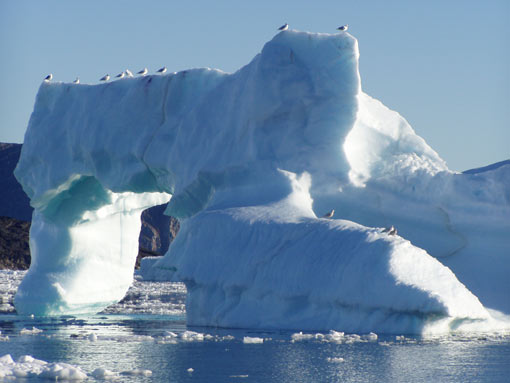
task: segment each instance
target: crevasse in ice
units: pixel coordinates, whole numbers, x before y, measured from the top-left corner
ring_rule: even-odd
[[[509,250],[509,165],[476,174],[460,174],[449,171],[443,159],[420,138],[402,117],[362,92],[358,68],[358,41],[346,32],[333,35],[287,31],[277,34],[249,64],[232,74],[210,69],[195,69],[167,75],[125,79],[100,85],[43,83],[38,93],[16,173],[35,208],[31,233],[32,264],[15,297],[18,313],[46,315],[94,312],[121,298],[131,283],[142,209],[171,200],[166,213],[182,220],[181,232],[163,259],[144,263],[143,273],[147,278],[184,280],[188,291],[187,314],[188,324],[239,327],[346,330],[350,331],[423,332],[437,324],[447,331],[466,322],[491,320],[487,307],[510,313]],[[380,228],[395,225],[401,236],[389,236]],[[319,217],[335,208],[334,220]]]

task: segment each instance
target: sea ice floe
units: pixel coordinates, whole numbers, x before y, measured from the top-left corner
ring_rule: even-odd
[[[245,336],[243,339],[243,343],[248,344],[262,344],[264,341],[264,339],[259,337],[251,337]]]
[[[98,379],[109,379],[116,378],[120,375],[117,373],[104,368],[96,368],[90,375],[95,378]]]
[[[346,334],[343,332],[333,330],[329,330],[331,331],[327,334],[318,333],[314,334],[309,334],[301,332],[292,334],[291,337],[291,343],[302,341],[314,341],[337,343],[345,343],[347,344],[359,342],[370,342],[377,341],[378,335],[372,332],[368,334],[361,335],[355,334]]]
[[[78,367],[65,363],[49,363],[45,361],[36,359],[29,355],[20,356],[15,362],[9,353],[0,358],[0,378],[10,379],[27,378],[32,378],[36,377],[54,380],[83,380],[87,378],[87,374]]]
[[[89,341],[94,342],[98,340],[98,338],[96,334],[92,333],[90,334],[89,334],[87,338],[88,338]]]
[[[20,356],[15,362],[10,354],[0,357],[0,380],[10,380],[40,378],[56,381],[74,381],[87,379],[89,376],[98,379],[118,379],[121,375],[130,376],[143,376],[147,377],[152,375],[152,371],[144,369],[137,369],[126,371],[119,373],[103,368],[96,368],[89,375],[79,367],[71,364],[59,362],[60,363],[49,363],[45,361],[37,359],[29,355]]]
[[[151,370],[143,369],[136,369],[134,370],[130,370],[121,372],[121,375],[132,376],[145,376],[147,377],[152,375],[152,371]]]
[[[32,327],[32,329],[28,329],[24,328],[21,330],[20,331],[20,335],[35,335],[40,333],[44,331],[35,327]]]
[[[344,358],[340,357],[330,357],[326,358],[327,361],[331,363],[341,363],[345,361]]]

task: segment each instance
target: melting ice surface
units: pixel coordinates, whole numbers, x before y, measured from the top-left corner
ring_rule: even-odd
[[[19,314],[50,315],[96,313],[123,297],[131,283],[142,209],[171,200],[166,213],[181,219],[181,231],[163,259],[143,262],[143,274],[146,279],[183,281],[187,287],[186,318],[188,325],[248,328],[390,333],[433,333],[508,330],[508,322],[492,309],[510,315],[510,196],[510,165],[471,174],[451,172],[439,155],[422,140],[402,117],[362,91],[358,65],[358,41],[346,32],[332,35],[285,31],[275,36],[249,64],[232,74],[203,68],[169,75],[127,79],[95,86],[44,82],[39,91],[15,173],[35,208],[30,236],[33,262],[17,293],[14,303]],[[381,229],[394,224],[400,235],[391,237]],[[319,218],[332,208],[336,212],[333,220]]]

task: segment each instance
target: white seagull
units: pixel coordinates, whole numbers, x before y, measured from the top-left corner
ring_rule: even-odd
[[[326,218],[331,219],[333,216],[335,211],[333,208],[331,211],[325,214],[322,218]]]
[[[139,72],[136,73],[139,74],[142,76],[146,75],[148,73],[148,69],[147,68],[143,68],[145,69],[139,71]]]
[[[80,82],[79,78],[77,77],[74,81],[73,83],[75,84],[79,84]]]
[[[123,72],[119,73],[117,76],[116,74],[116,78],[117,78],[121,79],[125,77],[125,73]]]
[[[129,77],[133,77],[133,76],[132,72],[127,69],[125,71],[126,76]]]
[[[289,25],[286,23],[279,28],[277,29],[283,31],[284,31],[288,29]]]
[[[105,81],[105,82],[109,80],[110,78],[109,74],[107,74],[101,78],[100,81]]]
[[[158,73],[164,74],[167,70],[167,68],[165,67],[160,68],[157,72]]]
[[[342,31],[347,31],[348,29],[348,24],[341,26],[337,28],[337,30]]]
[[[49,82],[50,81],[52,80],[53,76],[54,75],[50,74],[46,76],[44,80]]]

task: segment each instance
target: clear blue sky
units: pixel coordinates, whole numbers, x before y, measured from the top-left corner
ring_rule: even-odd
[[[293,29],[334,33],[337,26],[348,22],[351,34],[360,40],[360,69],[364,91],[403,115],[413,127],[447,162],[450,169],[459,170],[482,166],[510,158],[510,0],[471,0],[301,1],[140,1],[20,1],[0,1],[0,70],[3,76],[0,92],[0,142],[22,142],[37,90],[43,78],[52,72],[56,81],[72,82],[78,75],[82,82],[94,83],[105,74],[115,75],[127,68],[135,72],[146,66],[153,71],[165,65],[172,71],[205,66],[233,72],[249,62],[274,35],[281,24],[288,22]]]

